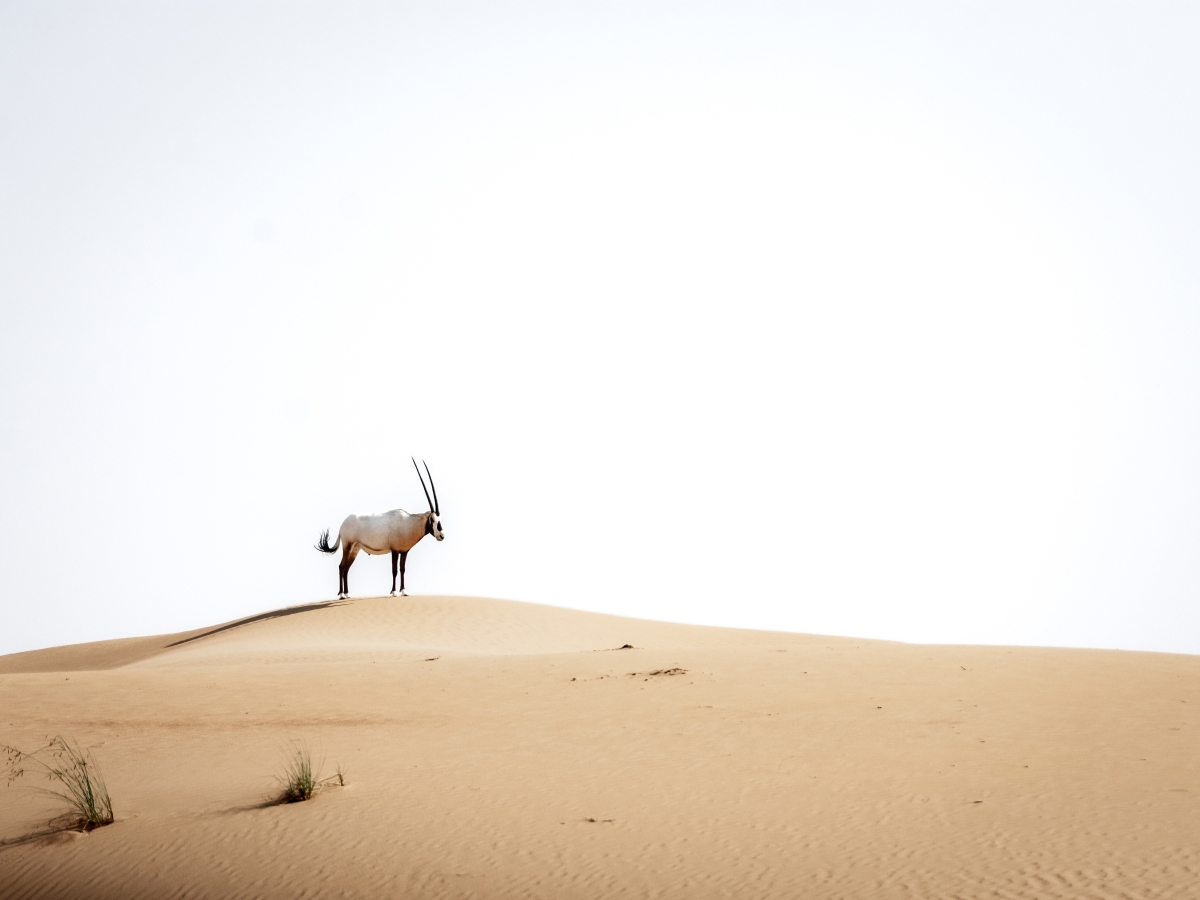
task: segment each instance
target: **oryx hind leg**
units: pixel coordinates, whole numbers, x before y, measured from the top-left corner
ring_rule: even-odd
[[[359,549],[357,544],[349,543],[345,543],[343,549],[343,557],[339,567],[339,599],[349,598],[348,579],[348,572],[356,557]]]

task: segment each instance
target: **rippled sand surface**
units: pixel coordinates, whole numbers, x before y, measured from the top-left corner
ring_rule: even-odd
[[[191,633],[75,646],[0,657],[0,742],[28,748],[59,732],[92,746],[112,792],[117,822],[88,834],[47,830],[56,806],[21,783],[0,790],[0,897],[7,898],[700,898],[1087,898],[1200,897],[1200,657],[1106,651],[916,645],[656,623],[498,600],[429,596],[367,599],[297,607]],[[271,805],[275,773],[294,741],[309,745],[330,775],[339,763],[349,781],[300,804]]]

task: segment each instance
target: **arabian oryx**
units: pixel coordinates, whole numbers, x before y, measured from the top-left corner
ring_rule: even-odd
[[[406,555],[426,535],[433,535],[439,543],[444,537],[436,491],[427,463],[424,470],[429,477],[429,488],[414,458],[413,460],[430,508],[425,514],[411,514],[401,509],[370,516],[349,515],[341,525],[337,541],[331,546],[328,541],[329,531],[323,531],[315,548],[323,552],[332,554],[341,546],[343,554],[339,569],[339,599],[348,598],[348,571],[361,548],[371,555],[380,555],[390,552],[392,560],[392,597],[397,595],[396,584],[397,562],[400,576],[400,595],[405,597],[404,578]],[[430,488],[434,490],[430,500]]]

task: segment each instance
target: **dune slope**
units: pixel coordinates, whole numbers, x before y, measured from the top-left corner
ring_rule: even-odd
[[[1157,654],[1022,648],[924,646],[658,623],[471,597],[368,598],[293,608],[188,633],[0,656],[0,742],[28,748],[59,731],[95,748],[111,789],[118,822],[89,834],[44,833],[56,806],[20,783],[0,791],[0,898],[588,897],[1029,898],[1190,897],[1200,894],[1200,767],[1194,710],[1200,702],[1200,658]],[[350,782],[303,804],[269,805],[275,770],[295,740],[344,768]]]

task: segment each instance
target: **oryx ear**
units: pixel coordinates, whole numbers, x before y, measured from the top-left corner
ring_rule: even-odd
[[[420,469],[417,465],[414,458],[410,457],[417,472],[427,499],[428,506],[431,512],[435,510],[435,504],[430,498],[429,491],[425,484],[425,482]]]

